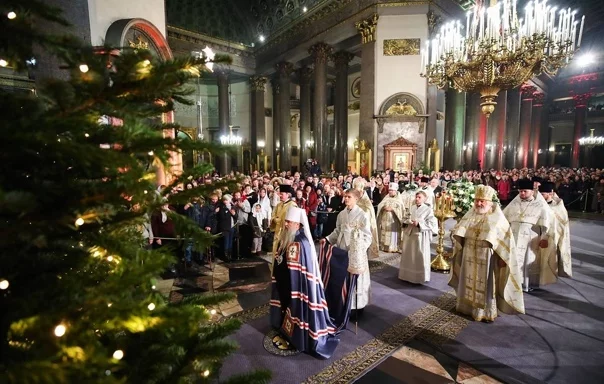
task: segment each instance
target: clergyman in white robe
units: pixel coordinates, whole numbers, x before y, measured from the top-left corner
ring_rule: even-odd
[[[349,273],[358,274],[357,287],[357,292],[353,297],[353,301],[351,309],[361,309],[368,305],[370,298],[370,288],[371,284],[367,253],[372,240],[370,224],[370,216],[362,209],[356,204],[352,209],[347,208],[340,212],[337,217],[336,228],[326,239],[330,244],[349,252]]]
[[[416,193],[416,204],[412,205],[410,209],[408,218],[405,219],[402,235],[401,258],[398,278],[412,283],[420,284],[430,281],[430,264],[431,260],[430,245],[433,233],[438,232],[438,224],[431,206],[425,203],[426,195],[422,190]]]
[[[543,271],[540,275],[539,285],[542,286],[547,284],[556,282],[559,276],[566,277],[572,277],[572,267],[570,241],[570,233],[568,213],[562,200],[556,194],[553,190],[554,184],[546,181],[539,186],[539,190],[546,201],[552,213],[552,224],[549,230],[549,237],[552,241],[549,242],[547,248],[541,249],[541,267]]]
[[[527,179],[522,179],[519,184],[519,193],[502,212],[510,224],[514,235],[523,277],[523,290],[527,292],[540,285],[543,280],[541,274],[548,272],[541,267],[541,248],[547,248],[549,244],[549,230],[552,224],[552,213],[544,198],[533,190],[533,182]]]

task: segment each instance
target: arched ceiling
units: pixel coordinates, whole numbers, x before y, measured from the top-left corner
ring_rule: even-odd
[[[247,45],[258,44],[260,35],[270,38],[271,34],[281,29],[291,22],[320,7],[336,0],[194,0],[166,0],[167,21],[169,25],[227,40]]]

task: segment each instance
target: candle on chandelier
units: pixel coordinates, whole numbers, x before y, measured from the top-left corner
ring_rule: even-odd
[[[584,23],[585,17],[583,14],[581,21],[581,23],[579,31],[577,47],[578,49],[581,45],[581,42],[582,38]]]

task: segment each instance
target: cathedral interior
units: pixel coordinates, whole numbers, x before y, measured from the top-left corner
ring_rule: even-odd
[[[436,39],[448,21],[469,19],[474,0],[170,0],[107,2],[110,12],[88,0],[73,0],[79,5],[70,7],[68,1],[52,0],[74,24],[77,33],[94,45],[109,44],[145,47],[161,58],[202,55],[205,48],[231,56],[232,64],[215,66],[212,72],[192,83],[192,105],[177,104],[171,118],[180,127],[175,134],[186,139],[238,145],[237,155],[210,159],[220,174],[303,170],[308,159],[315,159],[324,171],[367,176],[389,169],[406,172],[426,167],[433,170],[494,170],[550,167],[603,169],[604,161],[604,8],[600,0],[550,0],[559,9],[577,9],[579,16],[585,15],[582,40],[572,59],[553,74],[544,70],[515,87],[496,92],[492,111],[485,115],[480,93],[435,86],[422,75],[424,42]],[[233,338],[241,348],[225,360],[220,379],[261,367],[273,370],[273,383],[604,383],[604,246],[600,240],[604,226],[603,215],[569,212],[574,275],[537,292],[524,295],[526,315],[503,315],[492,323],[477,322],[455,312],[455,294],[448,285],[449,275],[432,271],[432,280],[424,285],[401,282],[397,277],[401,254],[381,252],[379,258],[368,263],[372,274],[372,299],[363,317],[347,326],[335,355],[326,361],[280,349],[270,336],[268,317],[271,283],[270,256],[229,263],[218,262],[211,268],[160,281],[158,287],[172,303],[188,296],[208,292],[234,292],[237,298],[217,308],[216,318],[235,317],[244,323]],[[0,88],[35,91],[37,76],[0,67]],[[204,160],[198,153],[182,153],[183,169]],[[519,15],[529,2],[518,0]]]

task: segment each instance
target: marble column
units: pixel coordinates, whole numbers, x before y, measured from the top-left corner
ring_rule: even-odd
[[[300,88],[300,159],[301,159],[300,163],[303,164],[307,159],[311,158],[311,149],[307,147],[307,142],[312,139],[311,134],[311,77],[313,72],[311,68],[307,67],[301,67],[297,72]]]
[[[258,143],[262,142],[264,145],[260,148],[261,150],[266,143],[265,118],[264,100],[265,96],[265,86],[268,78],[261,76],[250,76],[251,98],[251,125],[250,134],[251,154],[252,162],[256,161],[258,153]],[[255,167],[259,167],[257,163]]]
[[[279,169],[277,160],[277,156],[279,152],[279,128],[281,123],[280,102],[279,104],[280,88],[278,78],[274,77],[271,80],[272,89],[273,93],[273,102],[272,135],[272,144],[271,142],[272,149],[271,164],[272,170],[277,170]]]
[[[519,141],[520,114],[521,106],[521,93],[519,89],[515,89],[507,92],[508,96],[507,105],[508,105],[507,112],[507,125],[506,129],[507,145],[505,160],[505,168],[512,169],[517,167],[517,157],[516,152],[519,147],[518,139]]]
[[[335,65],[336,77],[335,90],[334,117],[336,142],[335,153],[335,168],[336,172],[343,173],[347,172],[348,158],[348,148],[347,144],[348,140],[348,64],[354,57],[351,53],[343,51],[335,54],[333,58]]]
[[[426,97],[427,101],[426,106],[427,114],[429,115],[426,120],[426,129],[425,134],[427,146],[436,138],[438,142],[437,134],[436,125],[438,114],[437,97],[438,93],[438,89],[436,86],[428,84],[427,89],[427,93]],[[435,164],[433,170],[438,171],[440,167],[440,164]],[[427,155],[427,147],[425,150]]]
[[[579,168],[581,164],[579,139],[585,135],[585,131],[587,112],[587,104],[592,94],[587,93],[574,95],[573,97],[575,104],[575,110],[574,131],[572,148],[571,168]]]
[[[533,168],[537,168],[538,162],[541,138],[542,131],[543,117],[543,105],[545,98],[545,94],[541,92],[534,92],[533,97],[533,104],[532,117],[531,128],[532,126],[530,149],[531,147],[529,166]]]
[[[494,162],[489,166],[498,170],[505,168],[505,159],[504,157],[505,153],[506,139],[507,131],[506,133],[507,123],[507,91],[503,90],[499,92],[497,99],[497,105],[495,111],[494,110],[495,118],[491,123],[490,127],[493,131],[491,136],[495,146],[493,147],[494,155],[490,158],[494,158]]]
[[[529,85],[524,85],[521,87],[522,97],[520,112],[520,128],[519,130],[521,134],[519,141],[518,155],[517,162],[517,166],[523,168],[529,167],[529,162],[530,140],[531,136],[533,95],[536,91],[536,87]]]
[[[374,136],[376,131],[375,126],[376,123],[374,118],[375,110],[375,96],[376,48],[376,35],[377,23],[379,16],[375,14],[370,17],[355,23],[357,29],[361,35],[362,39],[361,57],[362,61],[361,70],[360,90],[359,131],[359,140],[365,140],[370,148],[374,150],[374,160],[377,157]],[[372,160],[374,170],[377,164],[375,164]],[[369,170],[371,174],[373,170]]]
[[[218,101],[219,123],[219,137],[229,135],[229,118],[230,114],[229,107],[230,109],[229,94],[229,71],[224,69],[219,69],[214,72],[217,74],[218,82]],[[225,151],[219,158],[218,165],[220,174],[223,176],[227,174],[231,171],[231,153]]]
[[[332,51],[331,47],[324,43],[318,43],[310,47],[309,52],[312,56],[314,60],[314,82],[313,107],[314,113],[313,120],[311,125],[314,136],[315,157],[323,171],[328,171],[330,166],[329,161],[328,133],[327,114],[327,61]]]
[[[288,62],[281,62],[276,65],[277,74],[279,81],[279,87],[280,91],[279,98],[280,121],[279,132],[279,139],[280,145],[279,149],[280,159],[280,169],[284,171],[291,171],[291,125],[290,120],[291,116],[290,107],[290,85],[291,83],[290,76],[293,71],[293,64]]]
[[[444,168],[448,170],[458,169],[463,164],[464,130],[466,122],[466,92],[460,92],[450,87],[446,92],[445,97],[445,134],[443,154],[443,160]]]

